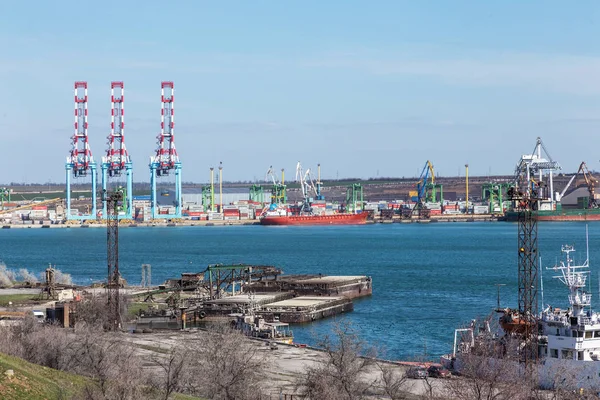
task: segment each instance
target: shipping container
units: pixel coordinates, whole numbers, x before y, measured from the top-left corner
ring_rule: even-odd
[[[223,220],[223,214],[219,213],[209,213],[207,214],[208,220]]]
[[[476,214],[487,214],[488,212],[488,206],[484,206],[478,205],[473,207],[473,213]]]

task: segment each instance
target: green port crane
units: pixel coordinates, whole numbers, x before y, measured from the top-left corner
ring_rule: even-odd
[[[346,193],[346,207],[348,212],[354,213],[358,210],[363,210],[364,206],[364,202],[363,189],[361,183],[355,183],[348,186]]]
[[[262,186],[257,184],[253,184],[250,188],[249,196],[249,200],[253,202],[257,202],[261,204],[265,203],[264,202],[264,190]]]
[[[508,199],[507,194],[508,189],[512,186],[510,183],[502,182],[504,183],[494,182],[487,182],[482,185],[482,201],[488,201],[490,214],[500,213],[500,214],[504,213],[505,206],[504,208],[505,203]]]
[[[11,201],[11,197],[12,189],[6,188],[7,187],[4,187],[0,188],[0,211],[3,210],[4,206],[4,202],[9,202]]]

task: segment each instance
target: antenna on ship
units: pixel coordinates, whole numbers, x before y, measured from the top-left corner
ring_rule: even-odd
[[[586,265],[589,265],[589,239],[588,226],[586,223]]]
[[[542,258],[540,254],[539,259],[539,263],[540,279],[541,299],[542,310],[544,310],[544,296],[543,279],[543,275],[542,270],[543,272],[542,263]]]

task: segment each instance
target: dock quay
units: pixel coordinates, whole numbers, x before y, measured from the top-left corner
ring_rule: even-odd
[[[273,279],[266,279],[252,282],[249,287],[249,290],[253,290],[258,292],[287,291],[293,292],[297,296],[341,296],[349,298],[368,296],[372,294],[372,285],[371,278],[367,276],[336,276],[314,275],[288,275],[286,276],[278,276]]]
[[[282,275],[283,271],[277,267],[240,264],[232,265],[213,264],[203,272],[193,273],[182,273],[181,279],[169,279],[162,285],[155,289],[137,292],[135,296],[154,303],[166,303],[171,310],[163,310],[159,313],[149,310],[138,316],[135,329],[176,329],[176,327],[196,327],[215,322],[224,322],[232,320],[234,314],[244,314],[250,312],[267,322],[298,323],[310,322],[342,313],[353,311],[352,299],[372,295],[372,281],[370,276],[328,276],[320,274]]]
[[[221,299],[206,301],[203,305],[191,308],[185,309],[185,318],[187,326],[195,326],[228,318],[232,314],[241,313],[253,307],[257,316],[263,317],[266,322],[305,323],[332,316],[353,310],[353,304],[350,298],[340,296],[334,297],[312,296],[304,296],[294,297],[293,292],[273,292],[271,293],[254,293],[250,295],[244,294],[225,297]]]
[[[261,316],[268,322],[279,321],[289,323],[302,323],[309,322],[337,315],[341,313],[353,311],[353,303],[349,298],[345,297],[300,296],[268,304],[255,313]]]

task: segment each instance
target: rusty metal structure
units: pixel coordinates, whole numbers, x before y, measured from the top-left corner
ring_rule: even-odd
[[[586,163],[582,162],[578,170],[577,175],[582,174],[586,183],[588,189],[589,195],[588,204],[584,207],[588,209],[598,208],[599,206],[596,200],[595,191],[595,187],[598,183],[598,181],[589,170]]]
[[[282,269],[272,266],[255,266],[243,264],[231,265],[216,264],[208,266],[204,273],[209,276],[204,282],[208,281],[209,287],[210,298],[213,299],[221,298],[224,293],[231,293],[235,294],[236,290],[236,285],[239,284],[238,288],[240,293],[244,290],[244,286],[249,285],[253,282],[268,278],[276,279],[278,275],[282,274]]]
[[[121,283],[119,268],[118,230],[119,226],[118,210],[123,200],[123,195],[121,191],[115,191],[110,193],[104,192],[104,200],[107,204],[107,266],[107,301],[109,317],[106,329],[111,330],[119,330],[121,326],[121,315],[120,292],[119,290]]]
[[[56,269],[50,264],[45,271],[45,281],[40,294],[40,297],[45,300],[57,300],[57,290],[55,276]]]
[[[537,221],[534,214],[538,209],[539,199],[539,192],[542,182],[536,182],[530,178],[520,182],[525,183],[521,188],[517,185],[508,189],[508,196],[514,203],[515,208],[518,213],[518,314],[518,321],[513,321],[521,326],[522,349],[521,358],[527,370],[537,363],[539,354],[538,345],[538,296],[539,266],[538,241],[537,236],[538,232]]]

